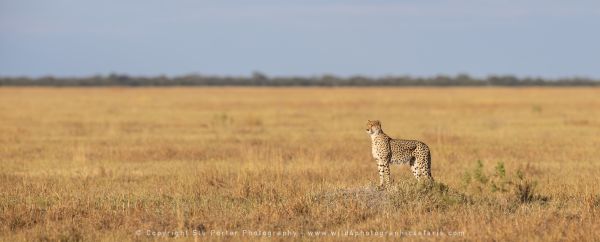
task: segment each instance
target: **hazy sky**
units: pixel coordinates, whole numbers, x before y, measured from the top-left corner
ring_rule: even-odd
[[[178,75],[191,73],[233,75],[247,75],[256,70],[271,75],[312,75],[328,73],[346,76],[356,74],[375,76],[404,74],[422,76],[465,73],[481,76],[492,74],[515,74],[521,76],[561,77],[576,76],[600,78],[600,1],[529,0],[408,0],[404,1],[380,0],[218,0],[212,1],[188,0],[0,0],[0,76],[30,75],[82,76],[115,72],[137,75]]]

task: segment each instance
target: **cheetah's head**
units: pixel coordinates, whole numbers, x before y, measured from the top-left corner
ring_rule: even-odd
[[[370,135],[377,134],[381,132],[381,124],[379,120],[368,120],[368,121],[366,125],[366,132]]]

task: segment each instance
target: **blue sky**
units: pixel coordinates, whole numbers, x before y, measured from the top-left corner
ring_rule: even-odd
[[[319,0],[227,0],[213,1],[191,0],[52,0],[0,0],[0,76],[41,76],[46,75],[69,76],[84,76],[114,72],[147,76],[164,74],[170,76],[187,74],[248,75],[256,70],[271,75],[309,75],[332,74],[346,76],[359,74],[371,76],[398,75],[424,76],[465,73],[480,76],[495,74],[514,74],[520,76],[537,76],[553,78],[574,76],[600,78],[600,1],[456,0],[409,0],[405,1],[379,0]]]

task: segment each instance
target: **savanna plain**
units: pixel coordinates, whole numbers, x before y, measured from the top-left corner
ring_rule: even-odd
[[[19,88],[0,87],[0,241],[39,240],[193,240],[216,239],[247,240],[251,239],[384,240],[398,239],[421,240],[540,241],[598,241],[600,237],[600,88],[246,88],[238,87],[186,88]],[[432,152],[433,183],[417,183],[407,166],[392,165],[393,184],[385,190],[377,190],[378,175],[365,125],[368,118],[381,120],[384,132],[395,138],[418,139],[428,144]]]

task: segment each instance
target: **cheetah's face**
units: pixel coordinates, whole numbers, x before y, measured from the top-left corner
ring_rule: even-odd
[[[369,120],[368,121],[366,125],[366,130],[367,134],[372,135],[377,133],[381,130],[381,126],[380,121],[376,120],[373,121]]]

